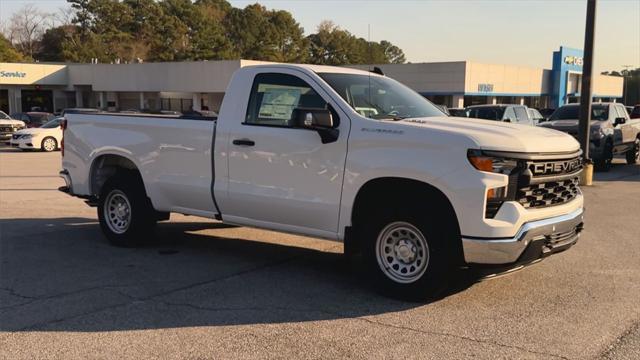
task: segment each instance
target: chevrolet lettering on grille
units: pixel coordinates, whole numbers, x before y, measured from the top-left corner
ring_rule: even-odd
[[[545,162],[535,163],[530,164],[529,168],[533,174],[538,176],[543,175],[568,174],[580,169],[582,165],[581,159],[579,158],[570,160],[562,161]]]

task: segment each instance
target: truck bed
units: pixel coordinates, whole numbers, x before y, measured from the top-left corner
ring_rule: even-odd
[[[63,168],[67,169],[73,182],[72,192],[76,195],[90,195],[92,173],[104,154],[108,153],[110,157],[119,156],[131,162],[139,169],[144,182],[146,191],[156,210],[198,215],[210,217],[214,216],[217,212],[212,196],[199,196],[195,194],[211,194],[214,170],[212,152],[216,119],[210,117],[136,114],[100,113],[96,114],[67,114],[67,128],[64,135],[65,153],[63,160]]]

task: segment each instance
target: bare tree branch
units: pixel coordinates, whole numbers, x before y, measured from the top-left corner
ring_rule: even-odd
[[[54,18],[52,14],[41,11],[34,4],[27,4],[14,13],[11,17],[7,26],[6,35],[10,42],[22,53],[31,57],[36,53],[41,39],[46,30],[54,25]]]

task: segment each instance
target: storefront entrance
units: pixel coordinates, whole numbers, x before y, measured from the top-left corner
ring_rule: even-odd
[[[9,105],[8,90],[0,90],[0,111],[7,113],[5,114],[9,114],[10,110],[9,109]]]
[[[25,112],[34,111],[53,112],[53,94],[51,90],[21,90],[21,97],[22,111]]]

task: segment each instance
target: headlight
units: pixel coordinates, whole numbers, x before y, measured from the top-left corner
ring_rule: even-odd
[[[477,150],[469,150],[467,155],[469,160],[473,167],[481,171],[489,172],[507,175],[510,175],[512,171],[518,167],[518,161],[516,160],[489,156],[483,155],[481,151]]]
[[[32,137],[32,135],[30,134],[24,134],[26,135],[22,135],[21,138],[24,139],[31,139]]]
[[[485,155],[479,150],[468,150],[467,156],[469,161],[474,168],[481,171],[506,175],[508,176],[519,169],[519,164],[518,160],[510,159],[499,157]],[[504,201],[512,200],[515,196],[515,190],[509,185],[513,182],[511,180],[506,186],[494,188],[490,188],[486,190],[486,201],[485,218],[494,218]]]

